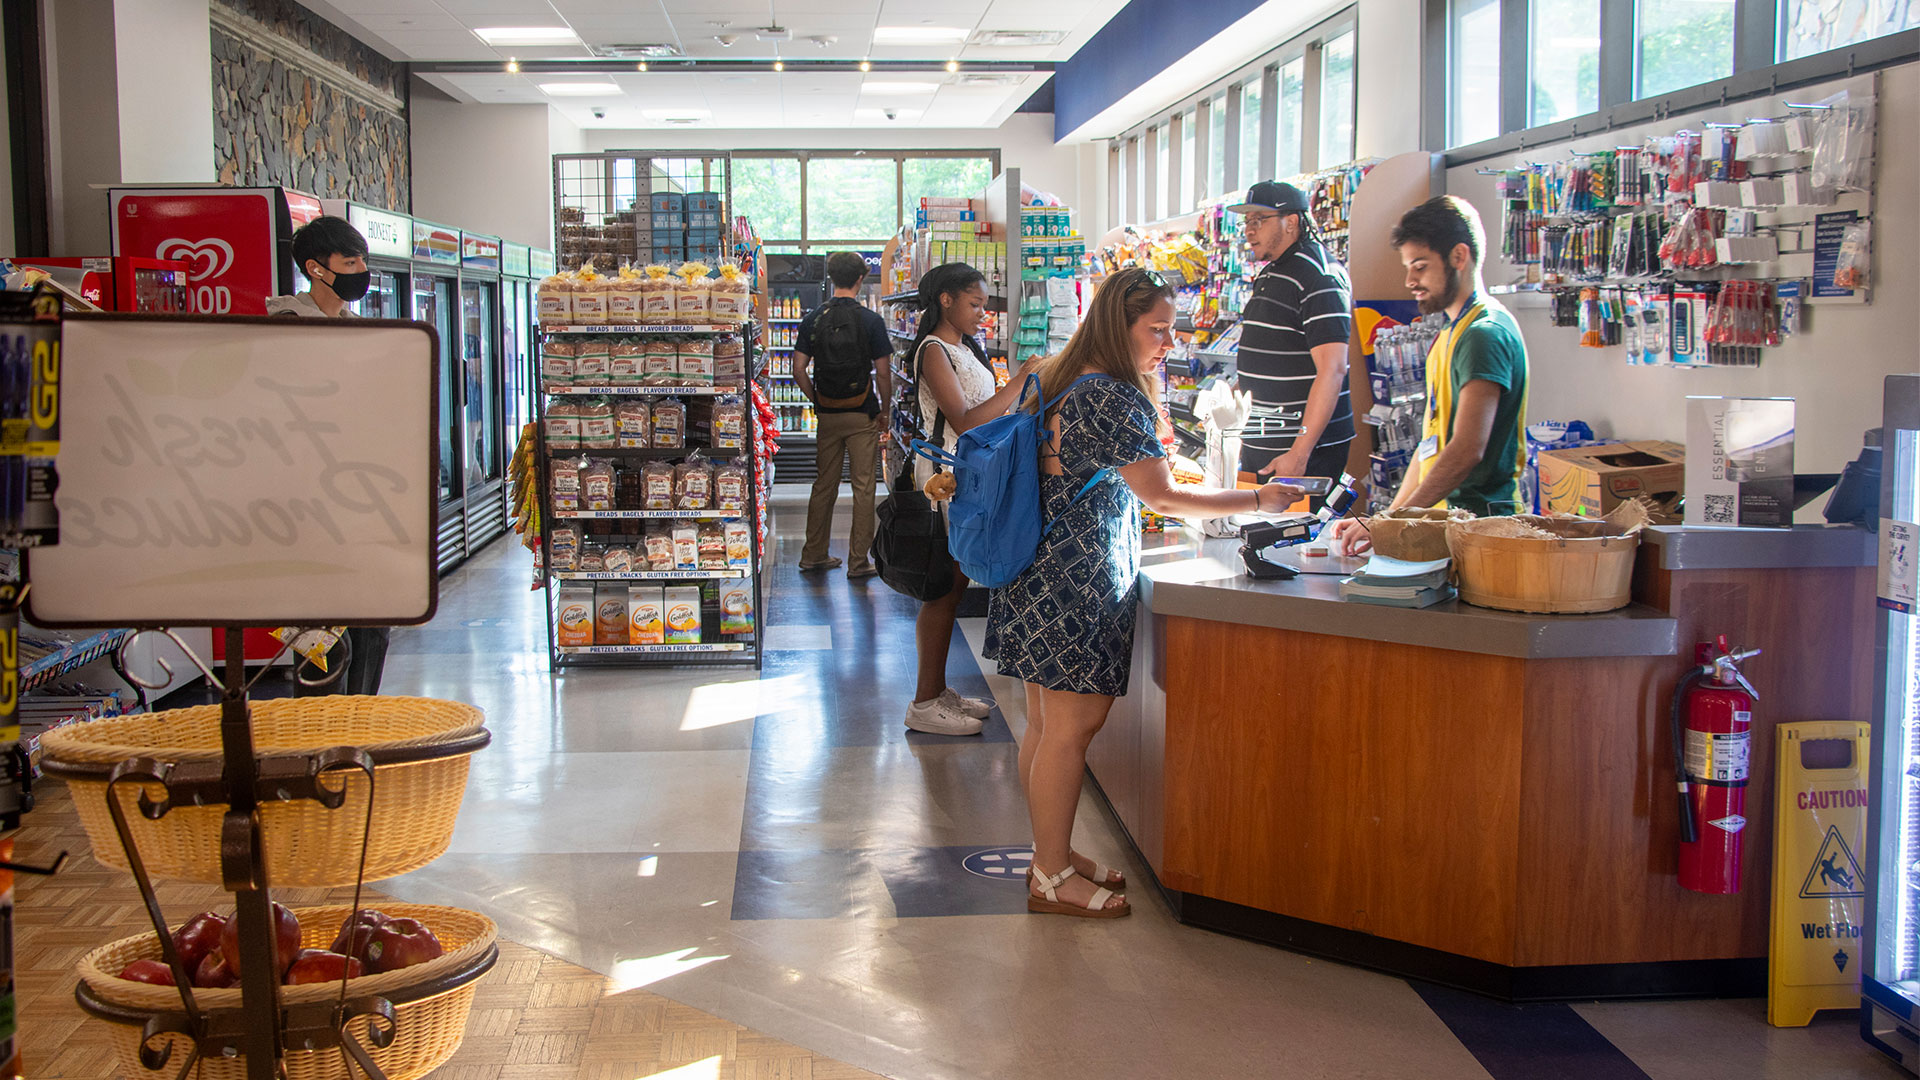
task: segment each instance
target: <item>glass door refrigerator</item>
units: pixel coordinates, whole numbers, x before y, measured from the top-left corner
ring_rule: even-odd
[[[436,425],[439,435],[437,564],[442,573],[462,561],[467,554],[465,507],[466,476],[463,427],[466,410],[464,353],[459,305],[461,261],[460,231],[417,219],[412,222],[412,318],[433,325],[438,340],[437,417]]]
[[[469,556],[505,531],[507,518],[506,461],[512,445],[506,441],[501,332],[502,242],[499,237],[463,232],[459,317],[464,409],[461,426],[465,468],[466,545]]]
[[[534,358],[537,354],[533,335],[534,323],[535,279],[532,275],[532,251],[528,246],[507,242],[502,247],[501,322],[502,393],[504,414],[504,444],[510,456],[525,426],[533,417]]]
[[[1886,378],[1879,508],[1881,550],[1877,591],[1879,624],[1876,638],[1874,788],[1869,795],[1867,875],[1869,882],[1867,924],[1871,937],[1863,979],[1862,1034],[1868,1042],[1913,1072],[1920,1073],[1920,845],[1920,620],[1916,620],[1915,573],[1920,515],[1920,375],[1893,375]]]
[[[358,316],[367,318],[408,319],[413,317],[410,303],[413,246],[412,219],[406,215],[345,200],[326,200],[322,202],[328,214],[344,218],[362,234],[368,245],[369,291],[365,297],[348,306]]]

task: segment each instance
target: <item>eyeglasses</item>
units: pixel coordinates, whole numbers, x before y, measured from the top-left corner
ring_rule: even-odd
[[[1150,269],[1143,268],[1139,279],[1127,290],[1129,294],[1140,289],[1143,285],[1155,289],[1164,289],[1168,287],[1168,282],[1160,272]]]
[[[1256,215],[1251,214],[1245,215],[1245,226],[1249,229],[1267,222],[1279,219],[1281,215],[1277,213]]]

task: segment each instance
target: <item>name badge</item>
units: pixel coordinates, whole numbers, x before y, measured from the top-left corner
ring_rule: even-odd
[[[1428,435],[1418,445],[1415,452],[1416,460],[1424,461],[1435,456],[1439,449],[1437,435]]]

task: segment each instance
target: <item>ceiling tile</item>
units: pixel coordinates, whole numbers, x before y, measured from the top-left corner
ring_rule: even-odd
[[[417,32],[450,31],[465,33],[465,28],[459,21],[441,12],[401,11],[382,11],[352,15],[352,19],[365,29],[376,32],[394,31]]]
[[[438,0],[440,7],[448,13],[462,19],[475,15],[513,17],[514,21],[498,23],[494,25],[549,25],[558,19],[558,13],[547,0]],[[538,20],[529,22],[520,21],[527,19]]]

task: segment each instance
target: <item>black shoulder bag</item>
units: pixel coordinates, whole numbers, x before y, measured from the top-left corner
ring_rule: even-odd
[[[949,551],[946,528],[931,500],[913,484],[913,458],[909,454],[903,461],[899,474],[892,479],[889,493],[876,510],[877,525],[870,555],[882,581],[897,592],[923,602],[939,599],[953,591],[954,562]],[[942,446],[946,420],[942,412],[937,417],[932,442]],[[920,365],[916,357],[916,374]]]

